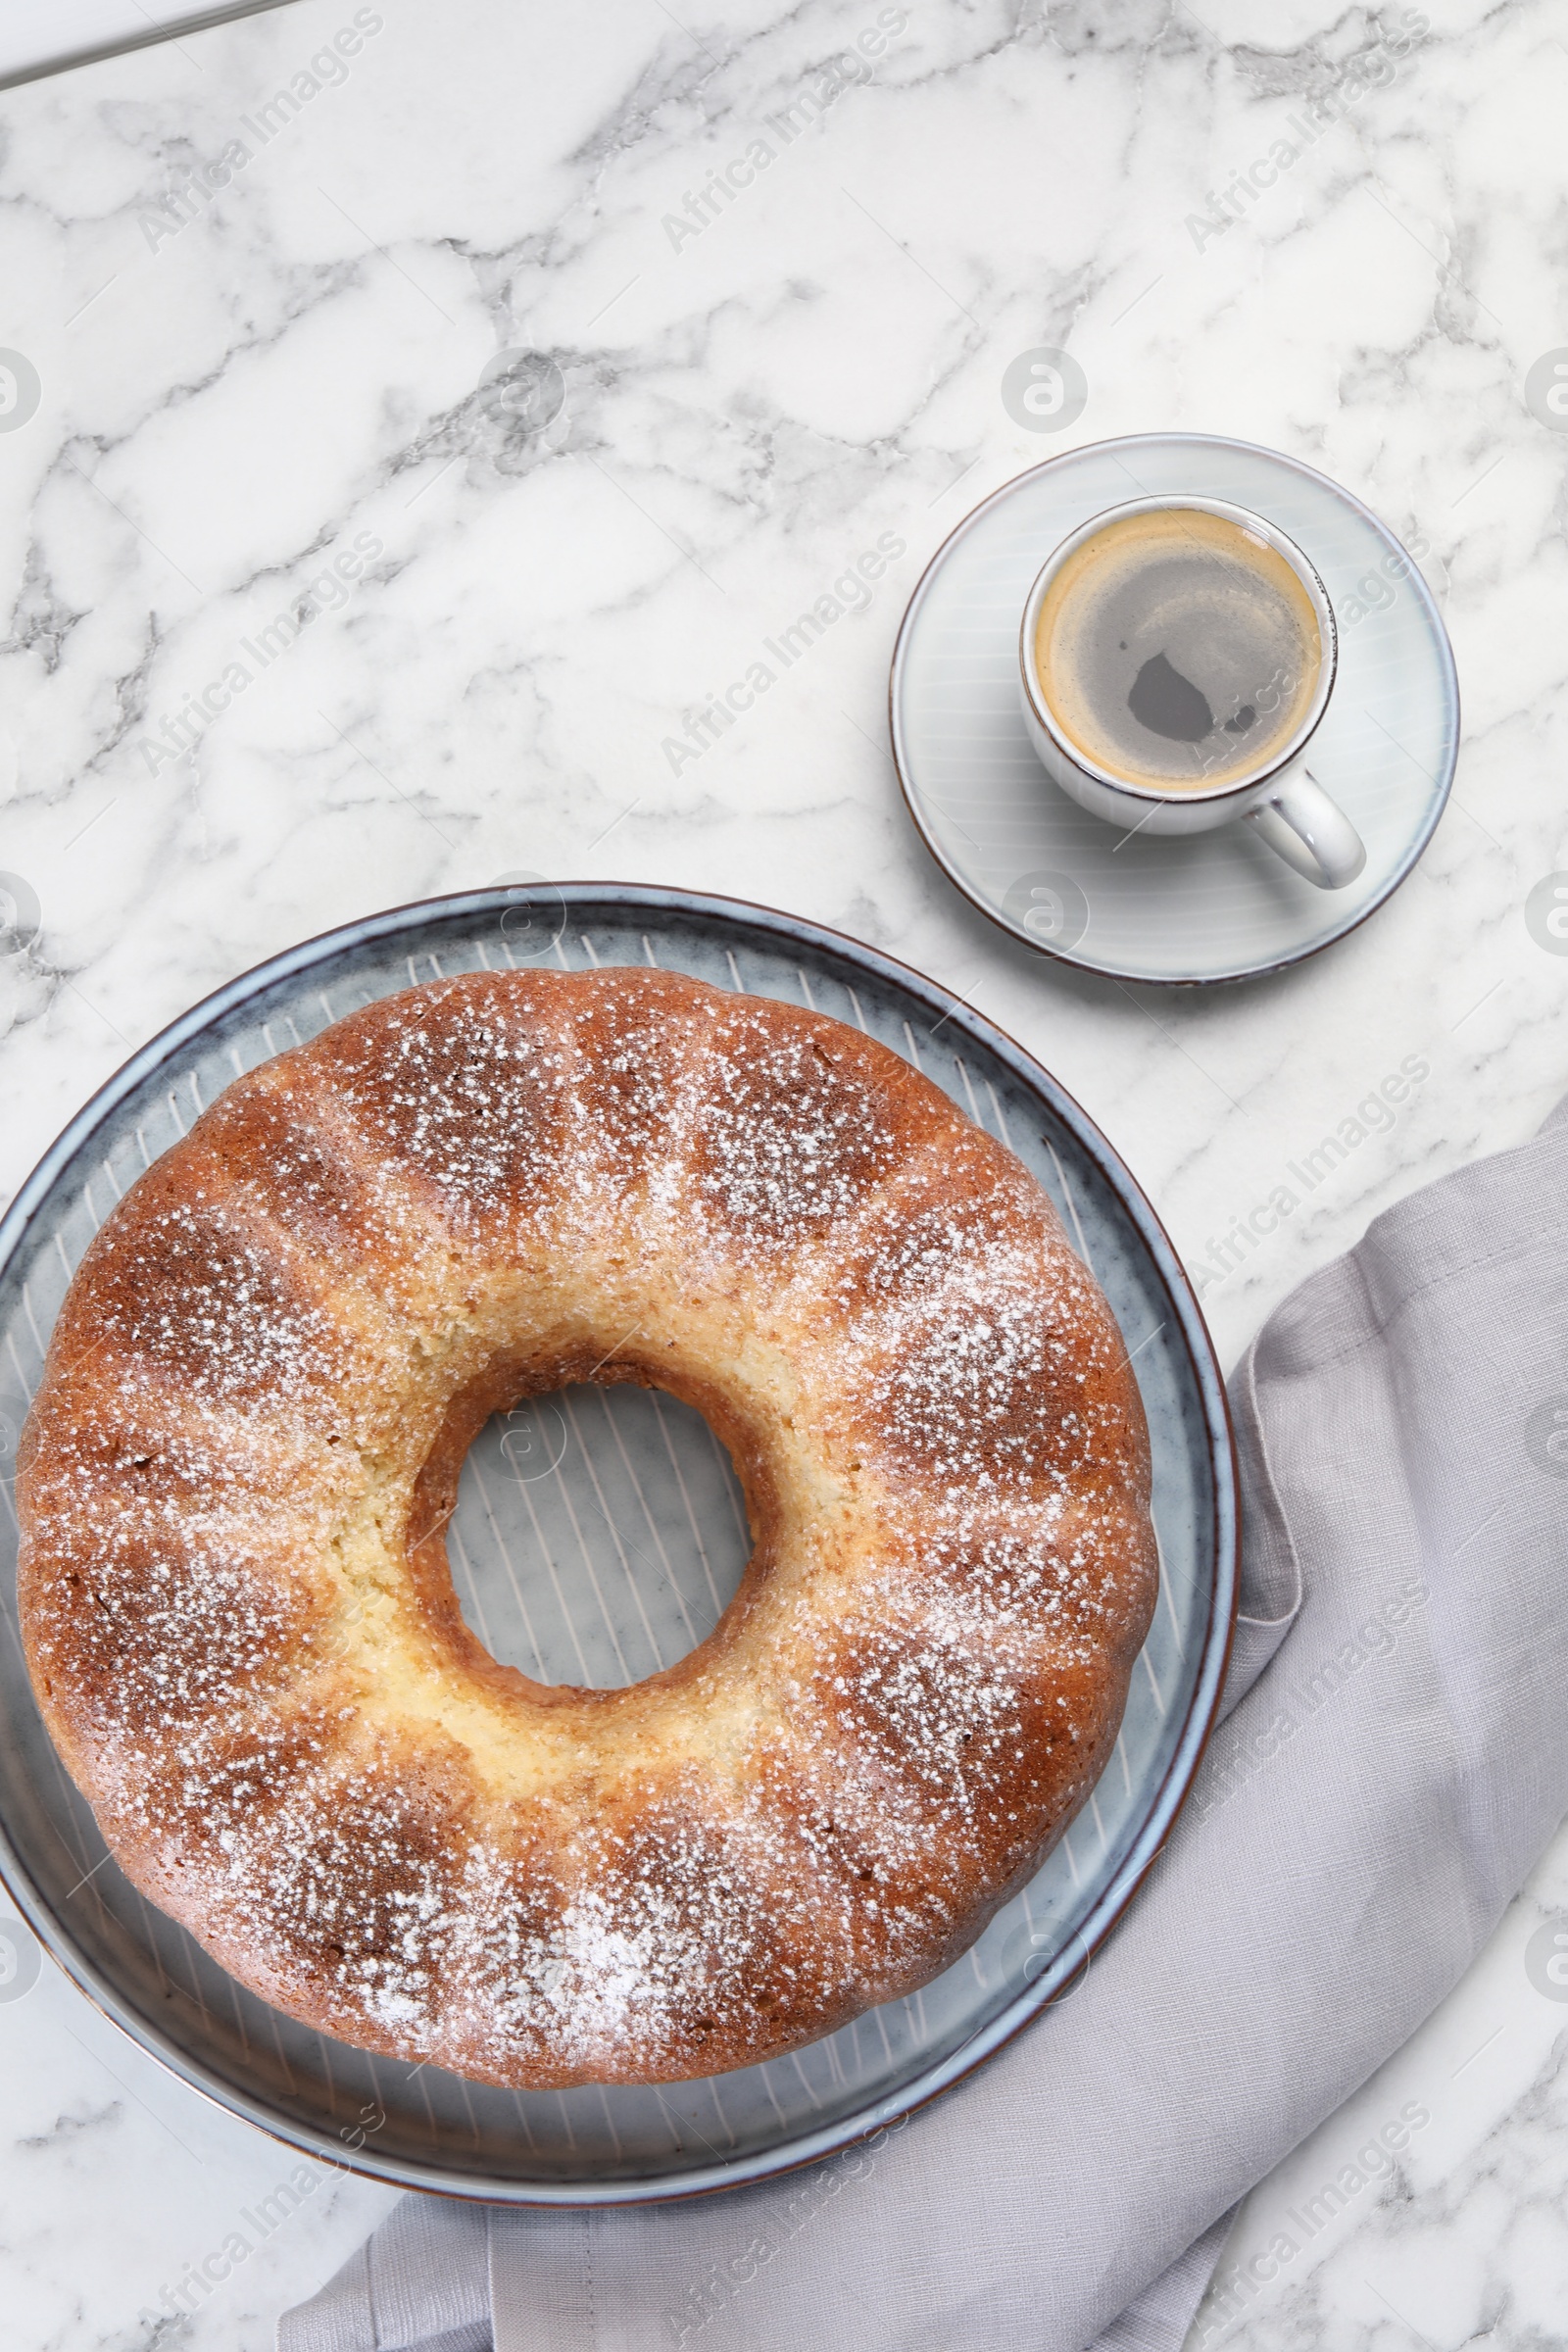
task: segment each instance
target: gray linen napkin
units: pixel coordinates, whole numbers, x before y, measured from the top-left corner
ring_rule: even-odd
[[[1005,2342],[1055,2352],[1174,2352],[1187,2329],[1239,2199],[1402,2042],[1465,1970],[1568,1807],[1568,1608],[1563,1607],[1568,1552],[1568,1127],[1560,1111],[1533,1143],[1446,1178],[1380,1217],[1353,1252],[1305,1282],[1271,1318],[1232,1382],[1245,1475],[1246,1613],[1230,1702],[1188,1805],[1139,1898],[1077,1987],[985,2068],[918,2116],[804,2175],[694,2203],[588,2214],[467,2209],[409,2199],[328,2287],[280,2323],[279,2352],[991,2352]]]

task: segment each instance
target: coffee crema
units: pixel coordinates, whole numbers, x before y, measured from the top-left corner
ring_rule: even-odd
[[[1043,600],[1032,649],[1040,690],[1059,731],[1086,760],[1123,782],[1160,792],[1207,792],[1266,771],[1282,755],[1312,710],[1325,660],[1322,630],[1312,598],[1291,564],[1267,541],[1228,517],[1194,509],[1168,509],[1116,517],[1087,539],[1061,564]]]

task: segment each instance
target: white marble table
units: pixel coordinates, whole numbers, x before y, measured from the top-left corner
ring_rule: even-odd
[[[1377,19],[1307,0],[1148,1],[846,0],[552,11],[502,0],[302,3],[0,99],[4,341],[32,366],[0,420],[0,564],[11,619],[0,662],[0,855],[16,919],[0,943],[0,1186],[8,1195],[67,1117],[128,1052],[209,988],[290,942],[371,908],[518,871],[684,883],[806,911],[928,969],[1029,1044],[1103,1125],[1195,1262],[1407,1055],[1431,1077],[1204,1299],[1228,1361],[1286,1292],[1426,1177],[1529,1135],[1568,1084],[1568,964],[1536,943],[1525,900],[1568,856],[1563,478],[1568,440],[1526,377],[1568,334],[1561,285],[1568,4],[1449,0]],[[1293,976],[1214,994],[1131,993],[1042,966],[966,909],[912,838],[884,751],[885,673],[898,615],[927,555],[977,498],[1058,445],[1158,425],[1230,432],[1306,457],[1424,542],[1455,645],[1469,717],[1455,799],[1416,875],[1371,925]],[[1568,2336],[1568,2115],[1559,2004],[1530,1981],[1527,1938],[1568,1896],[1568,1840],[1544,1861],[1480,1967],[1391,2067],[1252,2197],[1197,2338],[1247,2347],[1531,2346]],[[385,2191],[324,2177],[295,2205],[272,2194],[293,2161],[141,2059],[48,1967],[24,1998],[0,2002],[0,2309],[19,2347],[147,2347],[160,2294],[208,2266],[186,2342],[253,2350],[387,2208]],[[871,597],[697,758],[668,749],[772,634],[888,532],[906,546]],[[1007,362],[1039,343],[1070,345],[1090,385],[1085,412],[1057,441],[1018,426],[1001,400]],[[1392,2181],[1355,2171],[1352,2151],[1403,2105],[1425,2112]],[[499,352],[551,360],[534,416],[481,388]]]

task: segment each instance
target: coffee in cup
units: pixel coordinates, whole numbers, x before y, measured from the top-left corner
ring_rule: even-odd
[[[1305,765],[1334,689],[1338,661],[1337,624],[1324,583],[1307,557],[1275,523],[1227,501],[1157,494],[1108,510],[1081,524],[1050,556],[1026,599],[1019,638],[1021,710],[1028,738],[1053,780],[1092,814],[1146,837],[1193,835],[1240,818],[1298,874],[1325,889],[1343,888],[1363,869],[1367,853],[1353,825]]]
[[[1123,514],[1081,542],[1058,569],[1043,601],[1035,631],[1034,658],[1042,693],[1067,741],[1096,768],[1146,790],[1207,791],[1252,776],[1283,755],[1310,711],[1323,663],[1322,636],[1311,598],[1290,564],[1267,540],[1227,515],[1175,506]]]

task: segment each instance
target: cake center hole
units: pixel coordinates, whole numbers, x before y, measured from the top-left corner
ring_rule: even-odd
[[[446,1539],[454,1586],[465,1622],[495,1658],[545,1684],[624,1688],[675,1663],[709,1637],[737,1589],[752,1548],[742,1491],[727,1449],[698,1411],[661,1391],[620,1385],[567,1387],[492,1417],[468,1450]]]

